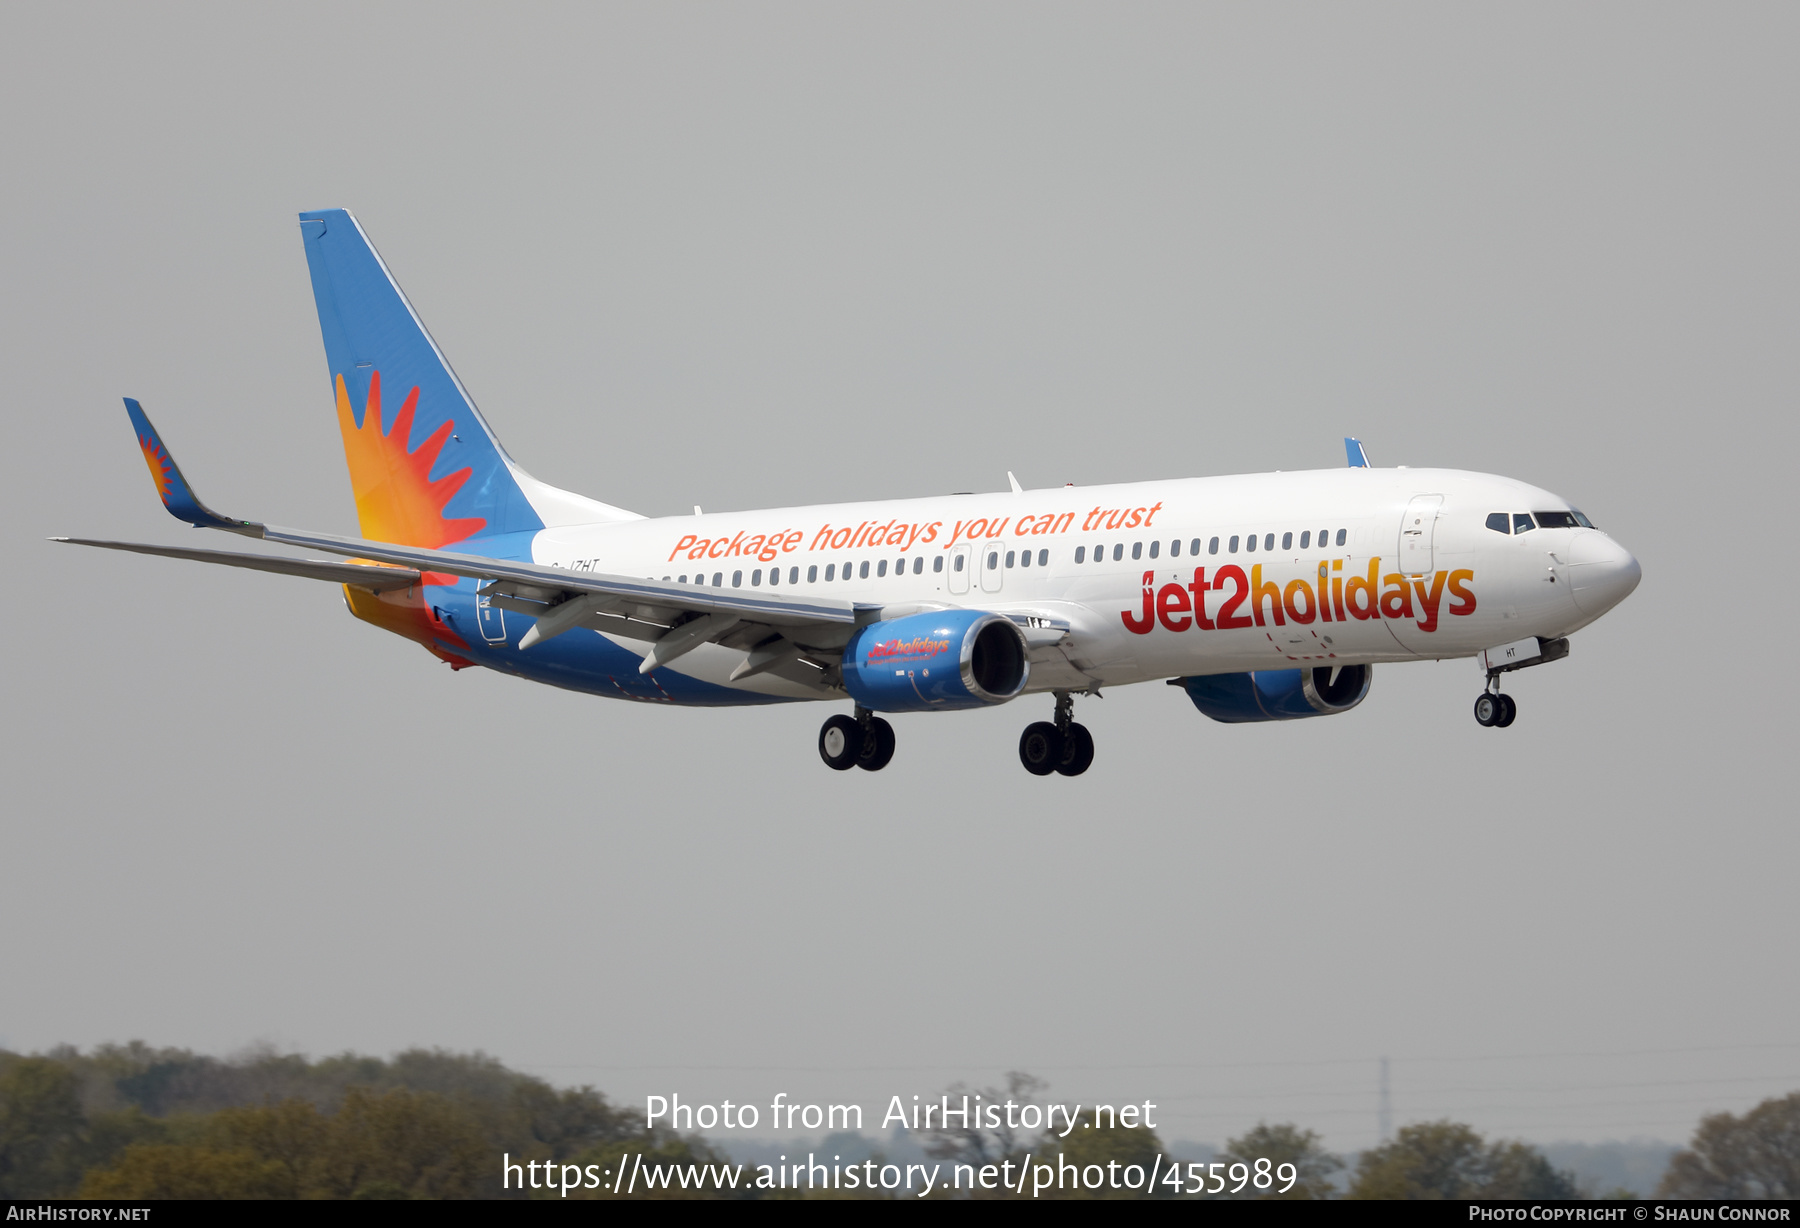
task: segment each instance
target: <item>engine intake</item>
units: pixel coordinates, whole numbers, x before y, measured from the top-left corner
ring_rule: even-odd
[[[1179,680],[1197,709],[1210,718],[1225,723],[1246,723],[1295,719],[1340,713],[1355,707],[1367,696],[1372,678],[1372,667],[1365,664],[1344,667],[1276,670],[1190,677]]]
[[[946,610],[927,612],[870,624],[858,631],[843,651],[842,672],[846,689],[861,706],[883,712],[943,710],[989,706],[1006,702],[1022,692],[1030,673],[1025,636],[1009,619],[984,611]]]

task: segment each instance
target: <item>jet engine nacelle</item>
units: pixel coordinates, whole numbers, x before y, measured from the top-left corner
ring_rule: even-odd
[[[871,710],[889,712],[963,709],[1004,703],[1022,692],[1029,674],[1028,649],[1022,632],[1009,619],[987,612],[955,609],[920,613],[871,624],[859,630],[842,652],[842,670],[845,687],[858,704]]]
[[[1206,716],[1225,723],[1243,723],[1304,718],[1345,712],[1358,705],[1368,695],[1373,669],[1368,665],[1353,666],[1259,671],[1183,678],[1182,685],[1196,707]]]

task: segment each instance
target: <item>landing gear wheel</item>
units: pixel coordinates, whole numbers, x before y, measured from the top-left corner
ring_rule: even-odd
[[[1505,728],[1511,725],[1517,716],[1517,705],[1512,696],[1503,694],[1498,697],[1502,710],[1499,716],[1494,723],[1497,728]]]
[[[1475,701],[1474,710],[1475,720],[1483,727],[1494,727],[1499,721],[1503,712],[1501,697],[1485,692]]]
[[[1082,724],[1072,723],[1063,738],[1063,752],[1055,766],[1055,771],[1067,777],[1078,776],[1087,770],[1094,758],[1094,743],[1089,731]]]
[[[868,771],[879,771],[891,761],[896,747],[896,737],[891,725],[878,716],[870,719],[863,733],[863,739],[860,753],[856,760],[856,765]]]
[[[818,742],[819,753],[827,766],[839,772],[855,766],[863,748],[864,734],[862,725],[851,717],[839,714],[826,719],[821,729]]]
[[[1056,771],[1063,754],[1063,738],[1055,725],[1045,722],[1036,722],[1027,726],[1020,739],[1019,754],[1023,766],[1034,775],[1044,776]]]

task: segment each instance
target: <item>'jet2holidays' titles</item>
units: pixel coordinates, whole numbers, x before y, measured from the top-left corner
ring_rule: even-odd
[[[1276,625],[1375,619],[1415,620],[1422,632],[1436,631],[1447,587],[1452,600],[1447,611],[1452,616],[1467,616],[1476,610],[1472,569],[1442,570],[1422,577],[1380,572],[1380,557],[1369,560],[1366,575],[1342,576],[1343,560],[1318,563],[1317,589],[1302,576],[1284,584],[1263,580],[1263,565],[1254,565],[1248,575],[1235,563],[1218,568],[1209,584],[1206,567],[1196,567],[1190,584],[1169,583],[1156,587],[1154,571],[1143,572],[1141,612],[1120,611],[1124,627],[1134,634],[1148,635],[1159,622],[1168,631],[1225,630]],[[1222,593],[1223,601],[1209,617],[1206,593]]]

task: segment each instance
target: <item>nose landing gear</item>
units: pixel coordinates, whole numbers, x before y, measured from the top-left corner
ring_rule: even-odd
[[[1512,697],[1495,690],[1483,692],[1474,703],[1474,714],[1478,724],[1484,727],[1506,728],[1512,724],[1517,714],[1517,706]]]
[[[1072,721],[1073,701],[1069,692],[1057,691],[1054,723],[1036,721],[1025,729],[1019,743],[1020,760],[1027,771],[1039,776],[1055,773],[1076,777],[1086,771],[1093,761],[1095,751],[1093,739],[1086,727]]]
[[[828,767],[842,772],[856,766],[871,771],[881,770],[892,760],[896,747],[896,737],[890,724],[867,709],[857,706],[854,716],[835,715],[824,722],[819,735],[818,748],[822,759]]]

